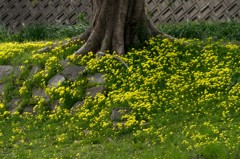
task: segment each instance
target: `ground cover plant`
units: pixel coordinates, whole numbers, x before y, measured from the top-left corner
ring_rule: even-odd
[[[214,41],[210,37],[206,41],[181,39],[173,41],[156,37],[146,42],[145,47],[140,49],[132,49],[127,55],[119,57],[128,64],[128,68],[118,61],[109,53],[102,57],[97,57],[93,54],[76,57],[72,54],[80,47],[70,43],[64,47],[60,45],[49,52],[41,53],[35,51],[52,43],[50,42],[0,43],[0,64],[20,66],[20,76],[8,76],[0,106],[0,158],[7,158],[177,158],[192,158],[196,159],[229,158],[235,159],[240,157],[240,126],[239,122],[240,100],[240,50],[238,45],[221,41]],[[68,101],[85,99],[82,93],[86,78],[80,78],[73,82],[66,82],[53,89],[47,88],[47,80],[63,69],[59,62],[67,58],[71,63],[81,66],[87,66],[88,73],[105,73],[105,92],[97,95],[94,99],[88,97],[84,100],[84,104],[73,112],[69,110],[71,106]],[[53,100],[61,99],[54,112],[49,110],[50,104],[41,98],[31,99],[31,89],[37,85],[45,90]],[[23,98],[18,107],[19,112],[12,113],[8,111],[7,103],[13,98]],[[122,118],[113,122],[110,117],[112,111],[116,108],[122,108]],[[21,110],[30,103],[35,106],[35,114],[25,113],[21,114]],[[29,79],[28,75],[31,67],[38,65],[42,70]]]
[[[18,28],[13,29],[7,28],[4,24],[0,23],[0,42],[10,42],[14,41],[17,42],[38,41],[45,40],[43,41],[50,40],[62,40],[66,38],[72,37],[82,33],[86,30],[89,25],[89,23],[85,15],[80,13],[76,18],[76,24],[72,25],[54,24],[38,23],[34,23],[22,26]]]
[[[41,24],[35,24],[27,25],[22,27],[17,30],[12,30],[5,27],[3,26],[5,25],[0,25],[0,42],[9,42],[13,41],[20,42],[32,41],[51,40],[63,40],[63,39],[75,36],[85,31],[88,26],[88,24],[84,16],[80,15],[79,16],[78,20],[79,19],[77,24],[73,25],[65,25],[57,24],[53,25],[45,24],[39,23]]]
[[[212,37],[214,41],[215,40],[218,40],[223,39],[226,41],[239,41],[240,39],[239,33],[240,27],[239,22],[232,21],[228,21],[228,22],[221,23],[211,22],[186,22],[174,24],[163,24],[158,27],[160,30],[170,35],[180,38],[196,38],[204,40],[208,38],[208,37]]]
[[[202,22],[189,22],[185,23],[167,24],[162,24],[157,27],[163,32],[178,38],[185,38],[190,39],[197,38],[205,41],[208,37],[212,37],[214,41],[215,40],[219,40],[223,39],[226,41],[240,41],[239,37],[240,27],[239,22],[230,21],[224,23]],[[23,27],[14,33],[14,32],[6,28],[2,25],[0,25],[0,42],[12,41],[21,42],[25,41],[48,40],[60,40],[65,38],[69,38],[76,35],[80,34],[86,30],[89,24],[88,24],[86,19],[83,15],[79,15],[79,19],[77,24],[72,26],[57,25],[35,24]]]

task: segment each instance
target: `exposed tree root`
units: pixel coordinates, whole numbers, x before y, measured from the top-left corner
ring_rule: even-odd
[[[124,55],[128,47],[141,46],[145,41],[151,37],[160,34],[164,38],[176,39],[169,35],[163,33],[156,29],[155,27],[147,17],[145,11],[145,0],[92,0],[92,18],[90,26],[88,30],[81,35],[75,37],[70,40],[70,43],[77,43],[81,40],[85,41],[84,45],[80,49],[75,52],[75,55],[84,55],[91,51],[96,52],[104,52],[108,50],[117,52],[120,55]],[[45,52],[55,48],[58,44],[53,44],[52,46],[42,49],[41,52]],[[62,42],[62,47],[66,46],[69,42]]]
[[[131,46],[138,46],[143,44],[145,40],[155,35],[160,34],[164,37],[173,39],[173,37],[165,34],[158,31],[154,26],[148,19],[145,12],[145,0],[100,0],[96,1],[92,0],[93,8],[93,17],[92,22],[90,27],[91,33],[88,38],[86,42],[79,50],[74,53],[77,55],[82,55],[86,54],[90,51],[97,52],[105,52],[106,50],[115,51],[120,55],[125,54],[127,48]]]

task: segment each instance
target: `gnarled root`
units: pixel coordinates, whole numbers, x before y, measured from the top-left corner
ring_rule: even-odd
[[[93,0],[93,17],[91,25],[91,33],[88,38],[86,42],[75,54],[78,55],[83,55],[88,53],[89,51],[98,52],[98,51],[105,52],[106,50],[115,51],[120,55],[125,54],[127,47],[140,45],[144,43],[144,41],[153,35],[160,34],[160,33],[147,18],[145,11],[145,0],[99,0],[95,1]]]
[[[116,51],[120,55],[124,55],[128,47],[133,47],[140,46],[149,38],[154,35],[160,34],[164,38],[176,39],[169,35],[162,33],[154,27],[154,26],[151,22],[147,17],[145,11],[145,0],[92,0],[92,21],[89,28],[86,32],[79,36],[75,37],[70,40],[71,43],[75,43],[79,42],[79,39],[85,41],[84,45],[80,49],[75,52],[75,55],[84,55],[91,51],[95,53],[98,52],[112,51]],[[57,46],[55,43],[53,46],[47,47],[41,50],[41,52],[47,51]],[[67,42],[63,42],[63,46],[67,45]]]

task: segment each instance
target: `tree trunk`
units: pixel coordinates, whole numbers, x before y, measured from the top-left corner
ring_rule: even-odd
[[[79,37],[86,41],[85,44],[74,54],[80,55],[80,54],[84,55],[91,51],[96,52],[104,52],[108,50],[112,51],[116,51],[119,55],[123,55],[128,47],[135,47],[143,44],[145,40],[153,35],[158,33],[158,31],[151,23],[148,19],[145,12],[145,0],[92,0],[92,17],[89,29],[83,34]]]

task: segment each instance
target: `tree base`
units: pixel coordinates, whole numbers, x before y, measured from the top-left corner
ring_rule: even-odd
[[[100,52],[104,52],[109,51],[116,52],[120,55],[124,55],[128,48],[142,46],[146,40],[155,35],[160,34],[164,38],[176,39],[169,35],[162,33],[158,30],[154,26],[147,17],[145,11],[145,0],[92,0],[92,20],[89,28],[82,35],[74,37],[69,41],[72,43],[78,43],[80,40],[85,42],[81,48],[75,52],[75,55],[84,55],[91,51],[95,53]],[[57,46],[57,44],[52,45],[54,46],[44,48],[39,52],[45,52],[50,50]],[[67,42],[63,42],[62,46],[67,45]]]
[[[138,46],[143,44],[145,40],[146,40],[152,36],[160,33],[152,24],[147,18],[145,11],[145,0],[92,0],[93,9],[92,22],[90,27],[87,32],[82,35],[86,41],[84,45],[74,54],[78,55],[82,55],[86,54],[91,51],[95,52],[115,51],[120,55],[125,54],[127,48],[131,46]]]

